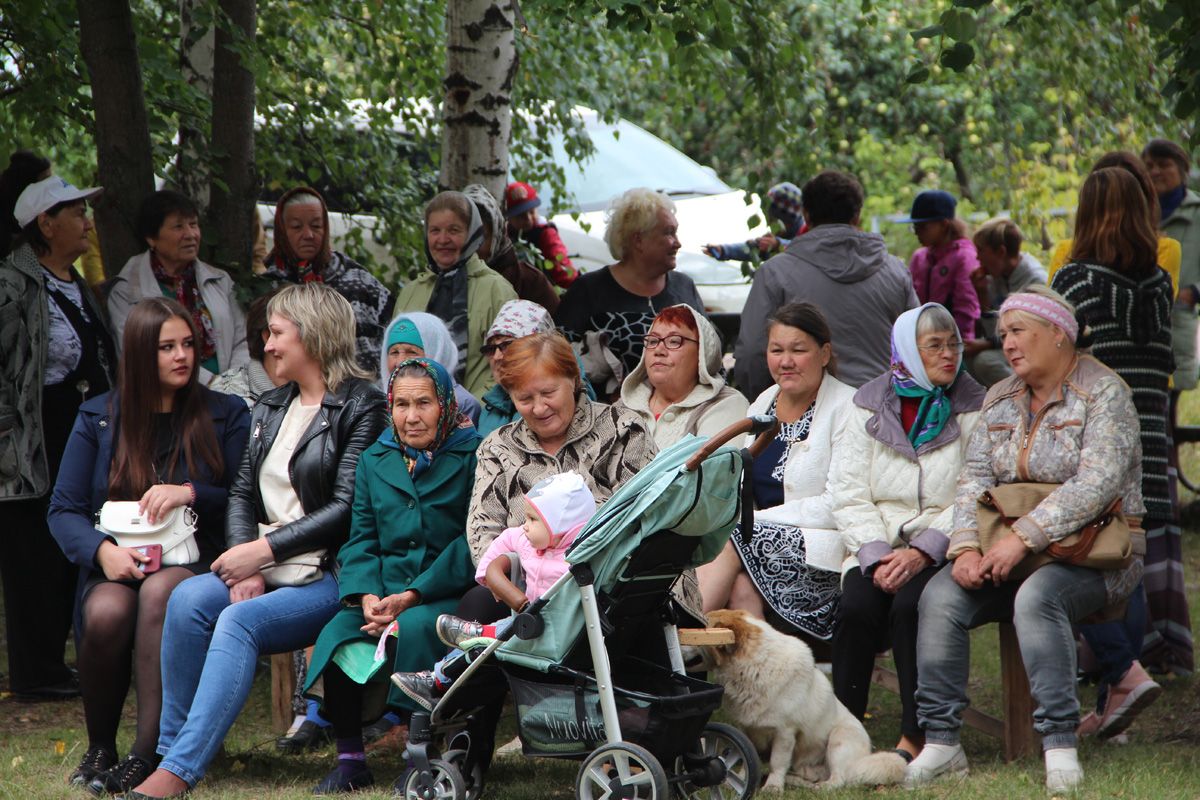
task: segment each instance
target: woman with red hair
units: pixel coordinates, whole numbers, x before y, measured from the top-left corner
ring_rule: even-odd
[[[644,349],[641,362],[622,384],[620,399],[615,405],[638,414],[660,450],[689,434],[710,436],[745,416],[748,403],[743,395],[727,385],[721,361],[722,350],[718,331],[704,316],[686,304],[677,304],[663,309],[656,317],[647,336],[643,338]]]

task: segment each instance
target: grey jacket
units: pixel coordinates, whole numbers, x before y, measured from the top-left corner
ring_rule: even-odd
[[[196,275],[202,299],[212,318],[217,360],[220,371],[224,372],[243,365],[250,361],[245,338],[245,318],[235,296],[233,280],[227,272],[196,260]],[[149,250],[131,258],[113,281],[108,293],[107,305],[115,336],[116,347],[120,350],[124,326],[132,307],[143,298],[162,296],[162,291],[151,269]],[[200,380],[207,385],[215,376],[201,368]]]
[[[26,244],[15,249],[0,267],[0,501],[41,497],[51,490],[42,419],[42,391],[44,380],[49,332],[48,299],[42,267],[32,249]],[[89,314],[95,319],[106,320],[103,310],[84,280],[76,272],[74,276]]]
[[[765,361],[767,315],[785,303],[808,301],[820,307],[830,325],[833,349],[838,361],[838,379],[857,388],[886,371],[890,363],[890,330],[897,316],[918,304],[909,273],[902,261],[888,253],[882,237],[845,224],[821,225],[794,239],[785,251],[767,261],[756,273],[742,316],[741,329],[735,350],[737,386],[749,397],[755,397],[772,384]]]
[[[1141,518],[1145,510],[1141,493],[1141,453],[1138,418],[1130,389],[1114,372],[1091,356],[1083,355],[1064,382],[1058,399],[1048,404],[1030,420],[1030,391],[1016,375],[997,383],[986,395],[979,423],[968,443],[965,465],[956,492],[952,533],[946,558],[953,559],[967,550],[980,550],[977,516],[979,495],[996,485],[1017,482],[1062,483],[1030,513],[1015,521],[1012,529],[1034,553],[1077,531],[1100,514],[1115,498],[1122,497],[1124,513],[1132,520]],[[1145,548],[1144,533],[1134,537],[1134,561],[1126,568],[1104,572],[1108,602],[1125,600],[1141,579]]]

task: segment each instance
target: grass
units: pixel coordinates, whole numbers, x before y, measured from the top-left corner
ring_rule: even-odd
[[[1194,800],[1200,796],[1200,683],[1195,679],[1165,679],[1163,696],[1132,727],[1127,745],[1082,742],[1080,756],[1087,777],[1079,798]],[[87,747],[80,702],[23,704],[4,696],[0,698],[0,798],[77,800],[88,795],[68,788],[64,781]],[[276,734],[270,727],[268,674],[262,671],[250,701],[226,741],[227,756],[215,762],[196,796],[240,800],[295,800],[311,796],[311,787],[329,770],[333,758],[331,750],[298,757],[281,757],[272,746]],[[822,792],[822,798],[951,798],[967,800],[1013,800],[1045,797],[1041,758],[1029,758],[1010,764],[1004,763],[999,742],[968,729],[963,739],[971,764],[971,776],[914,793],[898,789],[858,789]],[[536,800],[573,797],[577,763],[517,759],[497,762],[489,774],[485,796],[497,800]],[[973,634],[970,693],[975,706],[995,712],[1000,707],[998,648],[994,627],[987,627]],[[899,698],[875,687],[867,729],[877,747],[888,747],[898,739]],[[1200,617],[1200,513],[1185,514],[1185,571],[1193,621]],[[372,768],[384,789],[352,795],[363,800],[379,800],[392,796],[388,787],[403,765],[399,752],[385,750],[372,756]],[[1200,422],[1200,398],[1189,392],[1183,400],[1183,419]],[[118,745],[128,747],[134,722],[132,697],[127,705]],[[1200,447],[1183,453],[1185,471],[1200,479]],[[1094,687],[1083,686],[1079,692],[1085,708],[1095,701]],[[510,714],[502,721],[501,742],[514,732]],[[809,791],[790,790],[779,797],[791,800],[812,796]],[[0,652],[0,671],[7,668]],[[1199,499],[1185,495],[1185,504]]]

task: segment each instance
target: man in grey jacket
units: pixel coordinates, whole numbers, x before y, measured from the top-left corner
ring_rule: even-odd
[[[829,323],[839,379],[856,388],[886,371],[890,363],[890,337],[893,321],[903,312],[918,305],[907,268],[900,259],[888,253],[882,236],[857,228],[864,197],[862,185],[850,174],[829,170],[814,177],[802,188],[802,212],[810,229],[794,239],[785,251],[767,261],[756,273],[742,316],[741,329],[735,350],[737,387],[752,399],[773,383],[766,366],[767,333],[765,319],[772,310],[786,303],[808,301],[819,307]]]

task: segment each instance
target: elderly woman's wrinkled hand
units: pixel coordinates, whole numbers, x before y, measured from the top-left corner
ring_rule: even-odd
[[[985,580],[981,568],[983,555],[975,550],[969,550],[962,553],[954,560],[952,568],[952,576],[955,582],[961,587],[968,590],[980,588]]]
[[[873,574],[873,579],[876,586],[887,593],[894,594],[898,591],[915,575],[924,569],[932,561],[923,553],[913,547],[901,550],[894,551],[883,556]]]
[[[363,595],[362,600],[362,611],[365,624],[360,629],[365,633],[372,636],[379,636],[388,625],[407,609],[418,604],[419,600],[419,594],[411,589],[402,593],[390,595],[383,598],[373,595]]]
[[[998,585],[1007,580],[1012,571],[1030,552],[1023,540],[1016,534],[1011,533],[994,544],[991,548],[982,558],[980,566],[980,573],[984,579],[991,579],[994,585]]]

